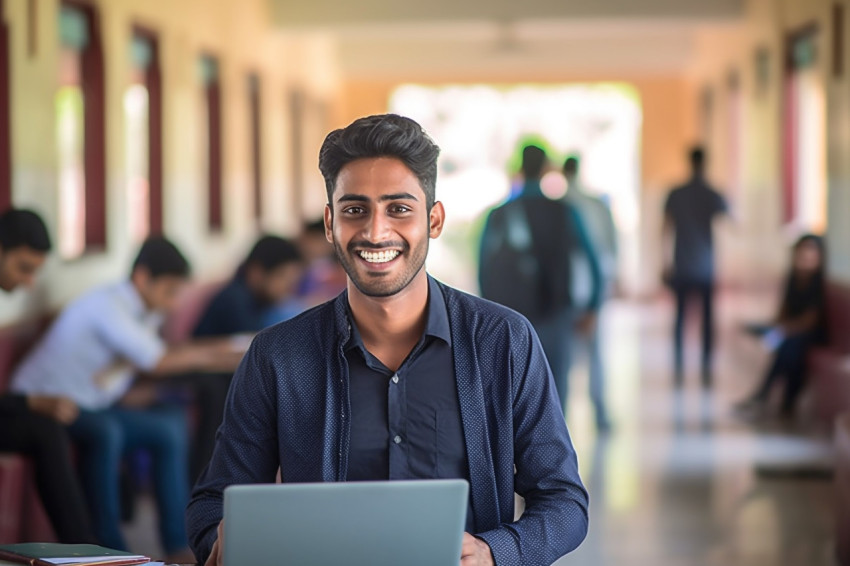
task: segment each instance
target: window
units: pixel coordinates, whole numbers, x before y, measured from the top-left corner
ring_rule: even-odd
[[[10,82],[9,55],[9,36],[7,26],[2,16],[4,12],[3,0],[0,0],[0,210],[8,208],[11,204],[11,164],[10,119],[10,109],[9,86]]]
[[[789,36],[786,42],[783,144],[783,161],[784,221],[803,231],[823,232],[826,227],[827,177],[826,172],[826,88],[822,77],[818,70],[819,59],[818,46],[819,35],[816,27],[808,27]]]
[[[251,161],[254,202],[254,217],[258,225],[261,223],[263,207],[262,188],[262,148],[260,118],[260,81],[258,75],[251,73],[248,77],[248,88],[251,136]]]
[[[204,89],[204,96],[206,104],[207,147],[208,215],[208,229],[213,232],[220,232],[223,228],[223,213],[221,171],[221,107],[219,77],[219,67],[217,59],[208,55],[203,55],[200,61],[201,73]]]
[[[59,68],[59,89],[55,97],[59,183],[59,248],[61,256],[66,259],[73,259],[88,251],[103,249],[106,244],[105,197],[105,171],[104,82],[102,49],[98,28],[97,14],[91,5],[65,0],[60,7],[59,18],[60,47]]]
[[[134,30],[131,42],[131,71],[130,84],[125,93],[123,103],[125,119],[125,156],[127,171],[127,188],[129,229],[132,240],[138,243],[149,235],[162,233],[162,154],[161,131],[161,89],[157,39],[153,33],[138,28]]]

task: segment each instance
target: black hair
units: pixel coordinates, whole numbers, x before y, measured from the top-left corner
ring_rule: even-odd
[[[578,174],[580,163],[579,157],[573,155],[568,157],[564,162],[562,170],[565,175],[569,176]]]
[[[804,234],[792,245],[792,263],[794,254],[805,244],[814,244],[820,252],[820,263],[817,269],[805,280],[800,280],[801,274],[791,265],[786,281],[782,304],[782,312],[785,313],[790,307],[795,293],[799,293],[801,287],[805,287],[807,291],[823,298],[826,292],[826,244],[823,237],[813,234]],[[825,320],[825,302],[822,303],[820,316],[821,320]]]
[[[243,275],[247,266],[253,264],[259,266],[263,271],[268,272],[278,267],[289,263],[300,262],[303,260],[302,256],[297,246],[288,240],[277,236],[267,235],[260,238],[253,247],[248,256],[240,267],[238,273]]]
[[[428,211],[434,205],[436,198],[437,161],[440,149],[419,124],[412,119],[393,114],[384,114],[360,118],[344,128],[333,131],[325,139],[319,154],[319,168],[324,178],[327,192],[328,202],[332,202],[332,197],[340,171],[347,164],[357,160],[366,158],[391,157],[401,160],[416,177],[425,194]]]
[[[543,169],[546,162],[546,153],[541,147],[534,145],[528,145],[523,148],[522,155],[522,162],[521,169],[523,174],[526,179],[537,179],[541,178]]]
[[[174,276],[187,279],[192,271],[186,258],[172,242],[162,236],[154,236],[145,240],[140,249],[132,267],[133,272],[140,268],[145,268],[154,279],[162,276]]]
[[[45,224],[41,217],[33,211],[21,209],[15,209],[11,208],[0,214],[0,249],[5,252],[18,248],[26,247],[41,253],[48,253],[53,247]]]
[[[702,172],[704,168],[706,159],[705,150],[701,146],[697,146],[692,148],[689,152],[689,161],[691,165],[693,171],[698,172]]]

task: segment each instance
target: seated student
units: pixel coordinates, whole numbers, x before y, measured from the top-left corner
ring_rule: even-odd
[[[266,327],[265,321],[269,310],[294,296],[303,271],[302,257],[297,247],[288,240],[274,236],[264,236],[257,242],[232,279],[211,301],[202,315],[194,333],[195,337],[226,336],[242,333],[256,333]]]
[[[254,246],[231,280],[210,302],[200,319],[192,335],[198,338],[214,336],[222,337],[243,333],[255,333],[281,320],[278,313],[294,295],[303,271],[302,257],[297,247],[289,241],[275,236],[263,236]],[[214,446],[216,431],[221,423],[225,400],[232,376],[232,371],[215,375],[205,375],[191,382],[199,415],[190,464],[190,476],[194,480],[209,460]]]
[[[299,286],[298,293],[300,303],[307,308],[323,303],[337,296],[345,289],[347,282],[347,275],[336,257],[333,247],[326,239],[324,222],[321,218],[307,224],[298,239],[298,244],[307,263],[307,270]]]
[[[759,387],[750,397],[736,406],[739,413],[761,408],[767,401],[772,387],[784,379],[784,389],[780,415],[786,418],[792,417],[796,401],[805,383],[807,354],[812,345],[826,342],[825,255],[824,243],[821,237],[809,234],[801,237],[792,247],[792,261],[777,321],[762,332],[765,344],[776,353]]]
[[[62,396],[7,394],[0,396],[0,452],[15,452],[31,457],[35,466],[35,480],[41,498],[60,543],[83,543],[95,541],[91,528],[83,493],[71,461],[70,441],[63,425],[72,423],[79,412],[73,402]],[[52,246],[47,230],[41,218],[31,211],[10,209],[0,215],[0,288],[7,293],[22,285],[30,286]]]
[[[79,415],[67,428],[79,449],[81,469],[97,535],[101,543],[112,548],[127,549],[120,528],[119,471],[123,455],[130,450],[141,448],[151,451],[162,542],[170,561],[179,562],[188,557],[183,512],[188,498],[187,455],[187,433],[182,412],[174,410],[121,408],[117,403],[130,386],[136,371],[158,376],[205,368],[219,370],[236,365],[239,354],[229,350],[229,344],[219,341],[168,348],[158,335],[162,314],[172,309],[179,292],[188,279],[190,266],[178,249],[164,238],[151,238],[144,243],[134,263],[129,280],[95,289],[73,301],[66,307],[41,341],[18,367],[13,379],[13,390],[20,393],[66,396],[79,408]]]

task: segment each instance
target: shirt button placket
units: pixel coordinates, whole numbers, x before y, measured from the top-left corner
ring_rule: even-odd
[[[403,447],[404,418],[403,414],[404,408],[404,391],[399,374],[395,372],[389,380],[388,403],[389,430],[392,441],[389,458],[390,462],[389,479],[401,479],[406,477],[406,465]]]

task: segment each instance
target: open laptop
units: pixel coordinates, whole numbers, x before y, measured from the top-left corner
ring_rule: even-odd
[[[468,483],[463,480],[423,480],[411,481],[255,485],[230,486],[224,492],[224,566],[239,566],[251,564],[291,566],[458,566],[468,503]]]

